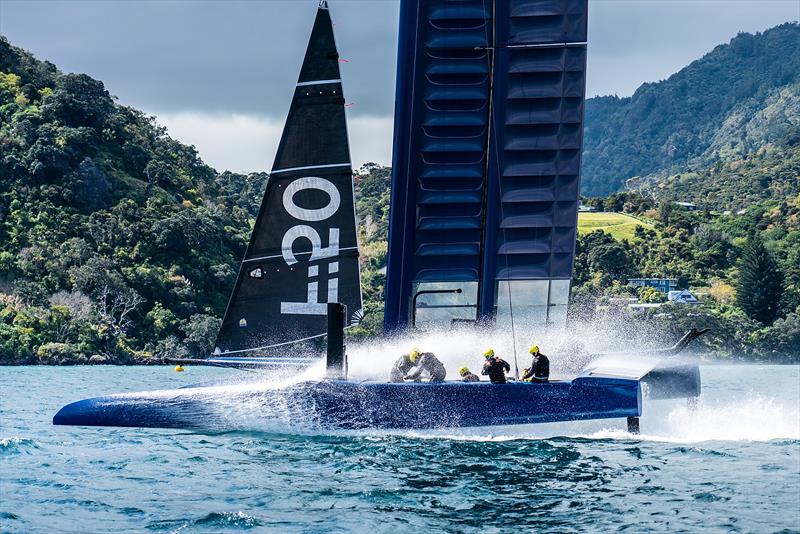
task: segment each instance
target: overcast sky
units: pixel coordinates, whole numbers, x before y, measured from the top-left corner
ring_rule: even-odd
[[[103,81],[120,102],[157,116],[175,138],[196,146],[205,161],[220,170],[253,171],[270,169],[315,13],[317,0],[171,0],[167,1],[35,0],[0,0],[0,32],[16,45],[56,64],[64,72],[84,72]],[[630,95],[641,83],[661,80],[742,31],[756,32],[784,22],[800,20],[800,0],[590,0],[587,97],[600,94]],[[351,104],[348,118],[354,165],[369,161],[390,164],[399,1],[392,0],[330,0],[341,58],[345,97]]]

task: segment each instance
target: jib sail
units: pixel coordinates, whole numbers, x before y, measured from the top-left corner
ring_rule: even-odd
[[[277,346],[324,335],[326,327],[326,310],[328,302],[343,302],[348,308],[348,326],[357,323],[362,308],[352,174],[338,56],[330,17],[326,4],[322,2],[318,11],[273,168],[247,250],[217,338],[215,353],[251,353]]]

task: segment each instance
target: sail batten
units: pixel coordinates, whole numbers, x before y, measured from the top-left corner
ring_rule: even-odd
[[[297,87],[315,85],[334,83],[341,83],[341,79],[330,79],[326,80],[318,80],[302,82],[298,82],[296,85]]]
[[[297,171],[311,170],[325,168],[343,167],[347,167],[352,168],[352,163],[337,163],[335,164],[330,164],[314,165],[302,167],[298,167],[282,169],[278,169],[271,171],[271,175],[273,174],[277,174],[286,172]]]
[[[263,261],[283,257],[279,254],[277,255],[260,257],[252,258],[247,258],[243,259],[242,263],[250,262]],[[340,252],[347,251],[357,251],[359,247],[340,247],[339,250]],[[296,253],[295,256],[302,256],[303,254],[310,255],[310,252],[306,252],[304,253]]]
[[[346,125],[346,115],[336,47],[329,11],[321,7],[317,13],[284,128],[259,212],[216,342],[216,354],[256,354],[293,343],[324,336],[326,328],[326,310],[328,302],[342,302],[348,307],[347,327],[357,324],[362,308],[352,169]]]

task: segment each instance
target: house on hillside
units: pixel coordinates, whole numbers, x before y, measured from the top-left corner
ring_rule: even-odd
[[[681,290],[670,291],[667,295],[668,301],[683,304],[700,304],[700,302],[692,293],[685,289]]]
[[[679,201],[672,203],[675,205],[683,208],[687,210],[688,211],[695,211],[697,210],[697,206],[693,203],[681,201]]]
[[[628,281],[628,285],[636,287],[651,287],[666,295],[670,292],[677,290],[678,280],[673,278],[630,278]]]
[[[595,207],[581,204],[578,208],[578,211],[582,213],[586,213],[595,212],[597,211]]]

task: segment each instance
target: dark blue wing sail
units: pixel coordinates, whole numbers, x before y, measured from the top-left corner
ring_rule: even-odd
[[[401,0],[388,259],[384,323],[387,332],[426,325],[448,327],[454,322],[490,320],[501,326],[518,321],[524,332],[565,323],[576,235],[585,74],[588,0]]]
[[[215,353],[244,354],[323,335],[326,328],[326,307],[328,302],[341,302],[348,306],[348,325],[354,324],[362,308],[352,175],[343,95],[337,53],[330,16],[326,7],[322,4],[318,11],[273,168],[248,247],[217,338]]]

